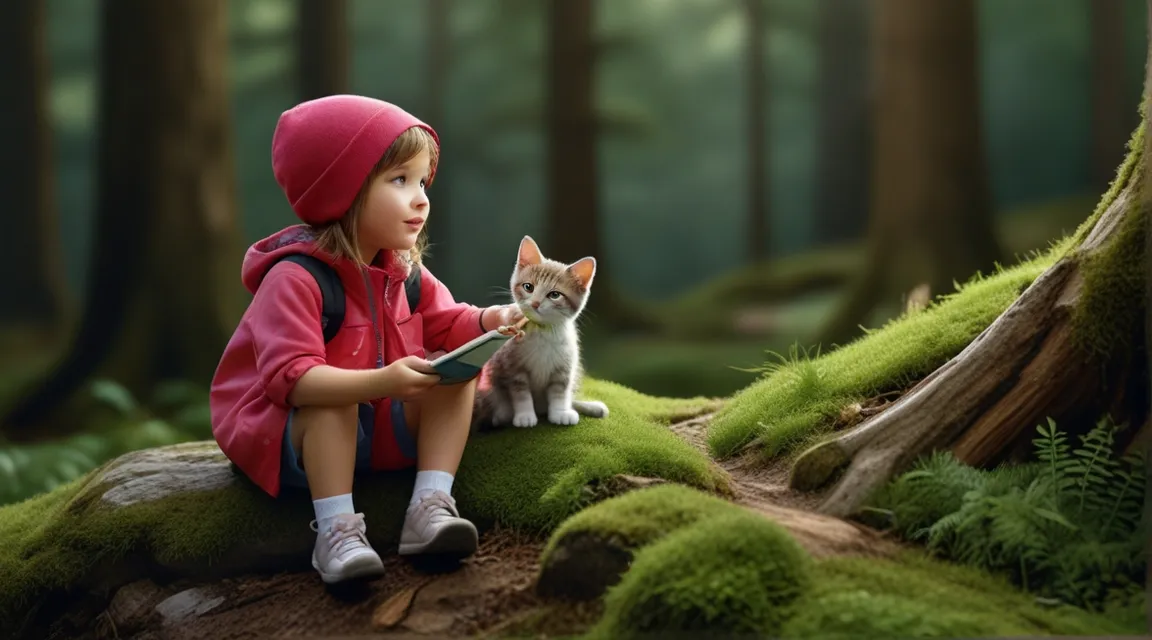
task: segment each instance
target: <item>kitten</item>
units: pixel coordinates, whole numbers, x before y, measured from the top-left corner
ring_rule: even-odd
[[[595,258],[586,257],[570,265],[544,258],[533,239],[526,235],[521,242],[511,280],[512,298],[530,322],[523,334],[505,343],[485,364],[490,385],[477,391],[472,427],[499,426],[532,427],[538,425],[539,415],[546,415],[549,422],[559,425],[573,425],[578,423],[580,415],[604,419],[609,413],[604,402],[574,400],[582,375],[576,320],[586,303],[596,266]]]

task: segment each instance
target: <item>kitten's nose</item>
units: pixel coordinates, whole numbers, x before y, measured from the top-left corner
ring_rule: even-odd
[[[532,308],[538,310],[540,303],[539,301],[532,301],[531,304]]]

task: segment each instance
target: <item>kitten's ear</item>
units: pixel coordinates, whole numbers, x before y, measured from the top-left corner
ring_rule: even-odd
[[[538,247],[531,237],[526,235],[522,240],[519,247],[517,265],[521,267],[538,264],[544,259]]]
[[[567,267],[568,271],[573,274],[580,284],[586,291],[591,285],[596,269],[596,260],[592,257],[585,257],[572,264]]]

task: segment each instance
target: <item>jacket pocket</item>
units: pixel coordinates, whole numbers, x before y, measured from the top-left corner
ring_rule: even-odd
[[[423,339],[423,326],[422,315],[418,312],[397,323],[399,330],[404,342],[404,346],[405,356],[417,356],[422,358],[426,357]]]

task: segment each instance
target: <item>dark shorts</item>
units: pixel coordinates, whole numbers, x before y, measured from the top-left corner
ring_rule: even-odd
[[[293,418],[296,410],[292,408],[287,419],[283,438],[280,480],[282,485],[306,489],[308,486],[301,459],[292,444],[291,431]],[[374,408],[368,404],[359,404],[358,411],[356,461],[355,468],[358,473],[370,471],[375,419]],[[407,458],[416,459],[416,446],[408,428],[403,409],[403,403],[394,400],[390,403],[393,432],[399,450]]]

